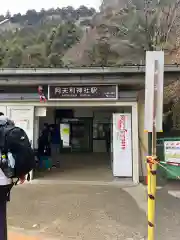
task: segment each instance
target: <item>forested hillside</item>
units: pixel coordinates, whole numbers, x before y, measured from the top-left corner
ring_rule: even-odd
[[[95,14],[95,9],[82,6],[78,9],[75,9],[71,7],[60,9],[41,10],[39,13],[34,10],[29,10],[25,15],[17,14],[11,17],[9,13],[4,16],[0,16],[0,21],[7,19],[12,26],[12,30],[6,29],[6,24],[0,24],[0,67],[61,67],[64,65],[61,59],[69,48],[70,48],[81,39],[86,27],[90,25],[92,16]],[[2,25],[5,30],[1,31]]]
[[[41,10],[39,13],[34,10],[29,10],[25,15],[17,14],[11,17],[9,13],[4,16],[0,16],[0,21],[6,21],[0,23],[0,67],[66,67],[109,66],[119,66],[123,64],[145,64],[145,52],[148,50],[157,50],[161,49],[165,51],[165,63],[180,63],[180,4],[180,0],[153,0],[149,1],[139,0],[133,0],[129,1],[121,0],[112,0],[114,1],[103,0],[101,7],[101,11],[97,13],[95,9],[82,6],[76,10],[70,6],[62,9],[57,9]],[[7,18],[10,21],[6,22]]]
[[[180,63],[180,0],[152,0],[148,1],[140,0],[131,0],[127,1],[123,0],[111,0],[113,1],[103,0],[101,7],[101,11],[93,17],[93,29],[89,29],[88,33],[83,38],[80,43],[77,43],[73,48],[69,49],[64,58],[64,61],[72,66],[109,66],[132,65],[137,64],[135,65],[145,64],[145,55],[146,51],[159,50],[165,50],[165,63],[168,64]]]

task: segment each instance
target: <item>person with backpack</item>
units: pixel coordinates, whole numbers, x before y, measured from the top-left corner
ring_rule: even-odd
[[[1,168],[0,169],[0,186],[7,185],[11,184],[12,183],[12,179],[7,177]],[[5,125],[8,124],[12,124],[12,123],[8,118],[4,116],[4,113],[0,112],[0,127]],[[0,151],[0,158],[2,162],[3,158],[1,150]],[[11,158],[10,161],[12,160]]]
[[[14,125],[14,122],[9,119],[2,113],[0,113],[0,168],[3,172],[7,178],[14,179],[14,178],[21,179],[21,180],[25,179],[25,176],[28,175],[27,180],[30,180],[30,175],[29,173],[34,169],[35,165],[35,159],[34,152],[31,146],[31,144],[24,130]]]
[[[30,142],[24,130],[14,125],[14,122],[9,119],[1,112],[0,115],[0,239],[7,239],[7,216],[6,218],[7,213],[6,206],[8,201],[10,201],[10,193],[13,185],[17,184],[20,178],[21,181],[25,180],[25,175],[26,177],[27,173],[30,178],[29,172],[34,168],[35,164],[35,158],[33,150],[32,150]],[[14,177],[18,179],[16,182],[13,182]],[[28,177],[27,180],[31,180]]]

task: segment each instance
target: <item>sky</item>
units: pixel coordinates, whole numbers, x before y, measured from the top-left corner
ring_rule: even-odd
[[[46,9],[51,8],[55,8],[59,7],[60,8],[68,6],[74,6],[72,7],[77,8],[81,5],[84,5],[89,7],[93,7],[97,9],[98,9],[102,0],[0,0],[2,3],[0,9],[0,14],[6,14],[7,11],[10,11],[11,14],[17,13],[19,12],[23,14],[24,13],[29,9],[36,9],[34,10],[39,11],[43,8]]]

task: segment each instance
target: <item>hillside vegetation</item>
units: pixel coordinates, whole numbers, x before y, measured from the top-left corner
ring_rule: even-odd
[[[180,0],[152,0],[148,1],[140,0],[133,0],[129,1],[121,0],[112,0],[114,1],[103,0],[100,12],[96,12],[93,8],[88,8],[82,5],[79,9],[75,9],[70,6],[62,9],[57,9],[41,10],[39,13],[34,10],[29,10],[25,15],[17,14],[11,17],[9,13],[4,16],[0,16],[0,20],[9,19],[12,26],[11,30],[2,31],[2,26],[0,23],[0,67],[67,67],[110,66],[119,66],[123,64],[131,65],[138,64],[145,64],[145,52],[155,50],[165,50],[165,63],[180,63]]]
[[[147,1],[141,0],[133,0],[129,1],[121,0],[112,0],[114,1],[103,0],[101,11],[94,16],[92,21],[93,25],[93,29],[89,29],[88,33],[84,36],[82,40],[69,50],[63,59],[64,61],[72,66],[118,66],[126,64],[127,65],[138,65],[145,64],[145,55],[146,51],[161,50],[165,50],[165,63],[168,64],[180,63],[180,0],[151,0]]]
[[[9,13],[4,16],[0,16],[0,20],[9,19],[12,27],[10,31],[8,28],[2,31],[1,27],[6,25],[0,25],[0,67],[63,67],[64,65],[62,58],[68,49],[70,48],[81,39],[87,26],[91,25],[91,18],[95,13],[95,9],[82,6],[80,8],[76,9],[69,7],[61,9],[57,9],[41,10],[41,12],[37,12],[34,10],[29,10],[25,15],[17,14],[11,17]]]

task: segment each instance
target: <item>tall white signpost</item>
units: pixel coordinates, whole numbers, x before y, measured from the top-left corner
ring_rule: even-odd
[[[155,236],[154,232],[155,222],[155,206],[156,184],[157,158],[156,153],[156,138],[157,132],[162,132],[163,128],[163,96],[164,74],[164,51],[147,51],[146,54],[146,68],[145,91],[145,131],[152,133],[152,149],[151,156],[147,156],[148,183],[148,240],[154,240]]]
[[[163,96],[164,74],[164,52],[162,51],[147,51],[146,54],[146,64],[145,85],[145,125],[144,127],[145,131],[149,132],[153,132],[153,125],[154,119],[155,121],[156,129],[157,132],[162,132],[163,112]],[[154,111],[155,113],[155,119],[154,118]]]

